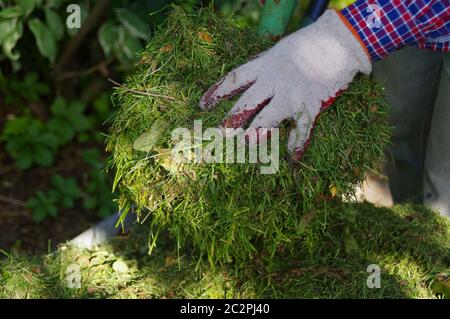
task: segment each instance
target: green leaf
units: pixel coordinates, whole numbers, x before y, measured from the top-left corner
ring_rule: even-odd
[[[34,154],[34,158],[35,162],[41,166],[46,167],[52,166],[54,158],[53,153],[49,149],[42,146],[36,146],[35,149]]]
[[[47,125],[50,131],[54,133],[57,137],[58,141],[57,142],[58,145],[63,145],[69,142],[74,138],[75,134],[75,132],[71,125],[65,119],[58,117],[52,117],[47,123]]]
[[[41,144],[49,148],[50,149],[56,149],[59,144],[59,137],[55,134],[52,132],[45,132],[40,134],[39,139],[40,144]]]
[[[44,194],[43,193],[42,191],[38,191],[35,195],[35,196],[27,200],[25,204],[25,207],[31,209],[38,207],[40,202],[39,198],[40,194]]]
[[[53,115],[64,115],[66,107],[66,103],[65,99],[61,97],[57,97],[50,107],[50,109]]]
[[[64,178],[60,175],[53,175],[51,181],[53,186],[59,191],[67,195],[72,195],[70,196],[78,197],[81,193],[80,189],[78,188],[76,180],[73,178]]]
[[[80,197],[82,193],[80,189],[78,188],[76,180],[73,178],[66,178],[66,179],[59,175],[53,175],[51,181],[53,187],[52,191],[55,196],[64,208],[73,208],[75,204],[75,200]]]
[[[41,1],[39,0],[17,0],[18,4],[22,10],[25,16],[28,16],[35,8],[41,4]]]
[[[121,25],[118,29],[118,40],[115,44],[115,49],[118,58],[121,63],[126,65],[130,62],[137,59],[137,53],[142,47],[142,46],[139,40],[131,36],[129,32]]]
[[[52,104],[50,108],[54,117],[48,121],[48,128],[57,135],[59,140],[60,145],[68,142],[74,138],[76,132],[82,132],[86,131],[92,127],[91,121],[84,113],[86,106],[85,104],[79,101],[66,102],[63,98],[59,97],[58,96]]]
[[[29,126],[31,121],[33,121],[34,120],[29,117],[17,117],[7,121],[4,129],[2,134],[2,138],[6,138],[14,136],[19,135],[25,134],[28,129]]]
[[[28,21],[28,26],[32,32],[35,38],[37,46],[41,54],[45,57],[49,59],[51,63],[54,63],[56,56],[57,52],[57,48],[56,41],[52,33],[45,24],[38,19],[34,18]]]
[[[92,127],[91,122],[89,118],[82,114],[72,114],[74,115],[72,119],[71,118],[71,123],[76,132],[83,132],[88,130]]]
[[[47,208],[47,214],[52,217],[57,217],[58,213],[58,211],[57,207],[53,205],[49,205]]]
[[[131,60],[136,60],[138,51],[140,51],[143,47],[140,41],[134,37],[128,36],[129,37],[125,37],[125,40],[123,44],[123,51],[127,57]]]
[[[24,170],[30,168],[34,162],[35,163],[47,167],[53,163],[55,153],[58,146],[58,137],[45,126],[42,122],[30,117],[18,117],[7,122],[1,138],[6,141],[6,150],[16,162],[16,164],[19,168]]]
[[[149,152],[153,150],[155,146],[158,146],[159,140],[164,132],[168,129],[170,123],[163,118],[157,118],[152,125],[149,130],[148,130],[142,134],[134,141],[133,145],[133,149],[145,152]]]
[[[24,150],[23,153],[28,152],[32,153],[31,152],[30,148],[26,147],[27,146],[23,139],[19,137],[11,137],[6,144],[6,150],[14,159],[18,158],[20,154],[22,149]]]
[[[49,216],[56,217],[58,213],[58,210],[56,206],[57,200],[54,194],[50,193],[52,192],[45,193],[41,191],[37,191],[35,195],[26,202],[26,207],[32,210],[33,215],[33,219],[38,223],[42,222],[44,220]]]
[[[24,79],[19,78],[10,78],[10,84],[11,94],[13,94],[15,98],[21,97],[29,101],[38,101],[41,97],[49,94],[50,90],[48,84],[44,82],[40,82],[39,75],[35,72],[30,71],[26,74]]]
[[[23,15],[23,11],[21,7],[17,6],[10,6],[12,7],[8,7],[0,11],[0,19],[8,19],[17,18]]]
[[[102,25],[102,26],[99,30],[98,35],[98,39],[101,46],[104,52],[106,57],[110,57],[115,41],[117,41],[118,34],[117,27],[110,21],[109,21]]]
[[[39,82],[39,75],[35,72],[29,72],[25,77],[24,81],[17,84],[18,91],[22,90],[24,97],[31,101],[37,101],[40,96],[44,96],[50,94],[50,89],[47,83],[43,82]],[[33,97],[28,96],[31,94]]]
[[[46,6],[49,8],[57,8],[61,6],[66,0],[47,0],[46,2]],[[37,0],[40,2],[43,0]]]
[[[32,215],[35,222],[38,223],[42,222],[47,217],[47,213],[45,209],[46,208],[40,207],[33,209],[33,215]]]
[[[63,189],[64,187],[65,182],[64,178],[60,175],[53,175],[51,179],[51,182],[53,186],[59,189]]]
[[[114,44],[114,51],[117,58],[120,64],[121,64],[127,68],[130,68],[130,62],[129,60],[123,51],[123,45],[124,47],[126,29],[122,26],[117,27],[118,33],[118,39]]]
[[[30,149],[24,149],[16,159],[15,157],[16,164],[19,169],[24,170],[25,170],[31,167],[33,163],[33,158],[32,153]]]
[[[15,25],[13,29],[8,33],[4,35],[3,34],[2,44],[2,48],[5,55],[10,59],[14,61],[17,61],[20,57],[20,53],[13,53],[13,50],[16,45],[18,40],[22,37],[23,33],[23,26],[21,22],[17,21],[17,19],[14,19],[9,21],[14,21]]]
[[[35,121],[30,121],[30,125],[27,130],[26,133],[28,140],[32,141],[39,139],[40,136],[42,132],[43,126],[41,122],[38,122],[37,120]]]
[[[8,19],[6,20],[0,20],[0,44],[3,43],[4,38],[12,32],[14,31],[18,22],[18,19]]]
[[[87,106],[83,103],[79,101],[72,101],[68,106],[66,118],[72,125],[72,126],[76,132],[82,132],[87,130],[91,128],[91,122],[88,117],[84,115],[84,111],[86,107]]]
[[[131,11],[127,9],[116,9],[116,15],[123,26],[134,36],[142,39],[143,40],[148,40],[149,31],[148,26],[143,20]]]
[[[52,10],[46,8],[45,13],[46,19],[46,23],[49,29],[52,33],[54,37],[57,41],[61,40],[63,38],[64,34],[65,27],[63,22],[59,15]]]

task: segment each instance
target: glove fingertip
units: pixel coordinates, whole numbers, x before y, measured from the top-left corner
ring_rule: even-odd
[[[222,78],[222,79],[208,89],[203,95],[200,100],[199,105],[201,109],[206,111],[212,109],[218,102],[220,98],[217,94],[217,92],[224,81],[225,78]]]
[[[303,147],[296,147],[290,152],[291,154],[291,159],[295,162],[297,162],[301,160],[304,154],[305,150],[305,148]]]
[[[307,131],[307,133],[305,132],[298,132],[294,127],[293,131],[291,131],[288,142],[288,147],[289,155],[291,159],[293,162],[297,162],[301,160],[304,154],[310,143],[311,130]]]

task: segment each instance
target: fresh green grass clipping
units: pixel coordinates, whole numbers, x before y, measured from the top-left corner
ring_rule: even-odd
[[[353,194],[355,185],[363,180],[366,173],[378,168],[383,159],[383,152],[391,131],[386,123],[386,106],[382,100],[380,87],[364,77],[359,77],[343,95],[320,117],[310,145],[301,162],[292,167],[286,160],[286,126],[281,131],[280,167],[275,175],[261,175],[258,164],[188,164],[175,174],[164,150],[169,149],[172,129],[179,127],[192,128],[194,119],[202,119],[204,128],[217,126],[232,106],[233,101],[223,103],[213,112],[202,112],[198,107],[199,100],[204,91],[228,71],[246,61],[253,55],[269,47],[270,43],[257,37],[251,30],[244,30],[229,20],[217,17],[210,9],[203,9],[194,14],[187,14],[175,6],[168,22],[155,33],[141,56],[141,61],[135,71],[115,93],[115,101],[118,108],[108,138],[107,149],[112,152],[111,163],[116,173],[114,186],[120,190],[120,205],[126,214],[132,206],[140,218],[145,218],[150,210],[152,248],[161,229],[167,230],[176,240],[177,249],[191,245],[212,264],[235,262],[242,264],[262,253],[273,256],[279,247],[291,247],[296,239],[306,238],[306,244],[311,246],[317,233],[327,224],[327,214],[318,214],[313,225],[306,227],[312,212],[330,201]],[[136,149],[136,143],[143,143],[142,135],[153,138],[150,144]]]
[[[423,207],[409,204],[389,208],[379,208],[366,204],[341,204],[329,216],[328,226],[319,237],[313,255],[300,246],[293,255],[287,250],[280,250],[272,261],[272,266],[268,268],[255,261],[238,270],[233,267],[212,267],[207,264],[197,267],[197,255],[185,254],[179,257],[173,250],[173,241],[163,236],[151,256],[147,254],[146,238],[148,234],[145,229],[137,225],[126,238],[117,238],[93,250],[81,250],[63,245],[56,251],[46,256],[31,257],[15,252],[5,254],[0,249],[0,298],[236,298],[450,298],[450,222],[444,217]],[[372,289],[366,285],[370,273],[366,271],[369,264],[379,265],[381,272],[381,287]],[[349,236],[358,244],[351,253],[345,253]],[[79,285],[74,286],[78,277]]]

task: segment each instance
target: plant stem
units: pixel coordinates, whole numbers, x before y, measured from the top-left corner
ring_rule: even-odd
[[[129,88],[111,79],[108,79],[110,82],[126,90],[127,91],[135,94],[153,97],[167,98],[166,99],[174,100],[176,99],[170,96],[154,93],[144,91],[140,91],[132,89]]]

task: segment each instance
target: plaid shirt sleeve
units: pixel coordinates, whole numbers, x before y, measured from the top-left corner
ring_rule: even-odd
[[[450,51],[450,0],[393,0],[389,1],[385,0],[359,0],[340,11],[342,14],[355,29],[366,46],[373,61],[379,60],[386,56],[393,51],[407,45],[416,45],[420,48],[427,48],[435,50]]]

